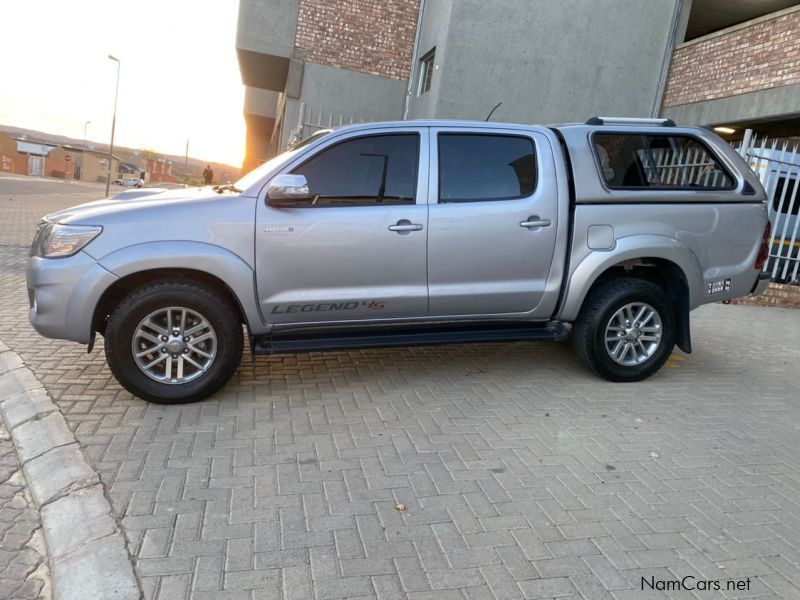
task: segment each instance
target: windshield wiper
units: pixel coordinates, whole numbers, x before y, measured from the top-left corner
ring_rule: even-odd
[[[228,184],[218,185],[211,188],[216,192],[220,194],[227,191],[231,191],[236,193],[240,193],[243,191],[239,189],[233,184]]]

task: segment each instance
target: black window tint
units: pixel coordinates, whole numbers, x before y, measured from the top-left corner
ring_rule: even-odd
[[[728,189],[734,186],[734,180],[700,141],[687,136],[618,134],[595,134],[594,139],[595,148],[605,182],[610,187],[620,188],[631,187],[649,187],[683,189]]]
[[[530,138],[509,136],[474,134],[440,134],[438,138],[439,152],[439,202],[462,202],[511,199],[528,196],[533,193],[536,182],[535,152],[533,142]]]
[[[413,204],[415,200],[419,146],[419,136],[415,134],[395,134],[357,138],[342,142],[324,150],[296,169],[292,173],[305,175],[314,198],[310,201],[299,203],[317,206],[346,205],[350,206],[371,205]]]
[[[780,176],[777,180],[775,186],[775,190],[772,196],[773,211],[785,214],[799,215],[800,211],[800,184],[797,177]]]

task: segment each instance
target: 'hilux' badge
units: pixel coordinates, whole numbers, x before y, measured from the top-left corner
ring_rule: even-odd
[[[289,226],[267,225],[263,231],[270,233],[285,232],[293,232],[295,227]]]

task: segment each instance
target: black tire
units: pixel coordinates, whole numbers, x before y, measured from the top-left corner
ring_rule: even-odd
[[[635,382],[648,378],[659,370],[671,354],[675,344],[675,319],[673,308],[665,301],[666,293],[660,286],[642,279],[627,277],[621,277],[604,282],[590,292],[573,327],[572,336],[575,350],[579,358],[593,371],[605,379],[616,382]],[[633,365],[621,365],[612,358],[606,348],[606,328],[616,312],[630,303],[647,303],[657,312],[662,322],[660,343],[650,357],[639,364]]]
[[[195,402],[210,396],[226,384],[236,371],[240,363],[243,347],[243,329],[238,310],[225,298],[216,291],[202,284],[189,281],[160,280],[143,286],[130,293],[119,303],[110,316],[105,331],[105,350],[107,362],[113,374],[123,387],[135,396],[159,404],[174,404]],[[193,380],[183,383],[163,383],[149,377],[137,364],[132,350],[134,335],[142,320],[155,311],[175,306],[187,308],[203,316],[213,329],[216,339],[216,355],[206,371]]]

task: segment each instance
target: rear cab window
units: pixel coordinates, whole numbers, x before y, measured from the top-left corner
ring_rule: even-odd
[[[530,196],[536,188],[536,163],[534,143],[530,137],[488,133],[440,133],[438,137],[439,161],[439,203],[475,202],[518,199]]]
[[[735,188],[735,179],[703,142],[689,135],[672,134],[610,133],[597,132],[592,137],[595,154],[602,179],[608,189],[697,190],[730,190]]]

